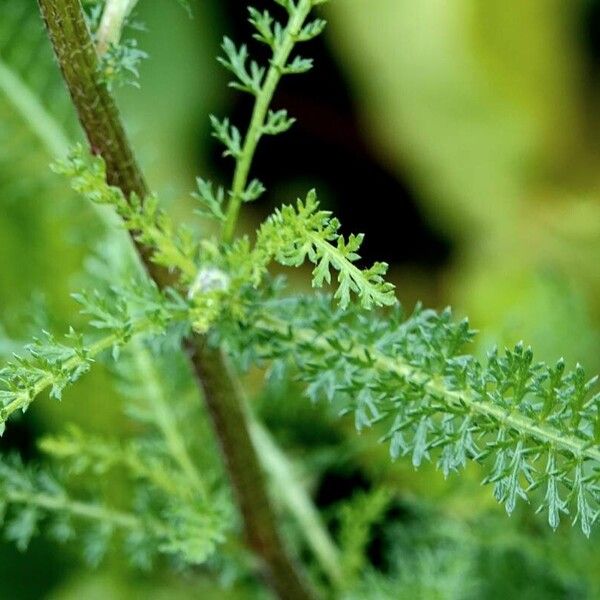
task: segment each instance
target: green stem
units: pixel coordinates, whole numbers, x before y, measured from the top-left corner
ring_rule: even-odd
[[[263,134],[263,130],[270,105],[293,48],[301,31],[303,25],[312,8],[312,0],[300,0],[298,8],[292,15],[283,33],[281,43],[277,46],[260,92],[256,98],[250,124],[246,134],[241,154],[237,160],[231,191],[231,195],[222,232],[222,240],[229,243],[233,238],[251,167],[257,146]]]
[[[120,39],[125,21],[139,0],[107,0],[96,36],[96,49],[99,56],[102,56],[112,44],[118,44]]]
[[[20,78],[0,59],[0,91],[4,93],[19,114],[48,150],[51,155],[55,157],[66,155],[69,147],[69,143],[61,127],[56,121],[45,109],[36,96]]]
[[[50,511],[65,511],[82,518],[104,522],[109,522],[119,527],[127,529],[138,529],[142,528],[141,522],[137,518],[132,515],[106,508],[100,505],[90,504],[72,500],[66,497],[47,494],[36,494],[14,491],[9,491],[4,494],[6,499],[13,503],[39,507]]]
[[[250,418],[249,425],[250,433],[254,444],[260,454],[262,463],[275,484],[281,501],[297,522],[301,529],[302,533],[333,586],[339,589],[343,586],[343,576],[339,551],[327,530],[315,506],[294,473],[294,467],[284,454],[274,442],[268,431],[255,419]]]
[[[79,518],[111,524],[115,527],[127,530],[145,530],[150,529],[155,536],[162,537],[167,536],[169,532],[167,528],[159,522],[155,520],[144,522],[136,516],[97,504],[92,504],[70,499],[69,497],[63,496],[14,490],[3,491],[2,498],[11,503],[33,506],[52,512],[66,512]]]
[[[249,431],[249,418],[246,413],[244,398],[238,383],[231,373],[221,350],[209,347],[204,340],[189,341],[188,347],[199,385],[203,389],[205,401],[213,422],[243,519],[245,536],[248,545],[262,561],[262,569],[271,587],[279,598],[287,600],[303,600],[315,597],[314,593],[286,549],[276,525],[277,517],[267,492],[266,481]]]
[[[60,66],[82,125],[88,138],[93,153],[101,155],[106,164],[108,183],[122,189],[126,199],[133,193],[142,199],[148,195],[148,188],[135,159],[119,117],[116,105],[99,73],[97,56],[78,1],[74,0],[38,0]]]
[[[37,0],[60,67],[82,126],[86,134],[92,152],[102,157],[106,165],[107,183],[121,189],[127,199],[133,194],[142,199],[149,195],[149,190],[130,145],[115,103],[100,75],[98,58],[78,0]],[[148,272],[156,282],[165,285],[170,281],[170,275],[166,270],[156,266],[149,260],[151,249],[134,242]]]

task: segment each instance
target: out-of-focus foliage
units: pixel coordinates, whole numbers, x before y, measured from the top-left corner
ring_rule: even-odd
[[[330,7],[339,53],[355,83],[373,144],[385,160],[393,161],[417,189],[432,222],[453,236],[459,247],[448,294],[487,335],[511,344],[522,337],[555,353],[566,338],[556,314],[568,316],[570,338],[578,340],[572,347],[573,357],[597,356],[598,340],[590,326],[598,315],[598,272],[596,266],[600,254],[599,203],[594,194],[597,188],[597,142],[591,134],[598,122],[595,80],[585,52],[594,23],[584,27],[586,15],[593,15],[594,2],[485,2],[465,0],[413,2],[408,0],[368,2],[353,0]]]

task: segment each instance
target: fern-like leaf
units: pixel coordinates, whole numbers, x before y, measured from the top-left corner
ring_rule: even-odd
[[[250,345],[255,360],[268,359],[296,369],[311,399],[332,399],[345,412],[353,412],[358,430],[375,426],[385,429],[381,439],[389,443],[392,459],[408,455],[415,467],[433,459],[446,476],[473,460],[482,463],[487,473],[483,482],[493,485],[495,497],[512,513],[519,499],[529,500],[535,488],[544,488],[544,494],[536,494],[552,528],[558,526],[561,514],[568,513],[588,536],[600,509],[600,394],[595,391],[598,377],[588,378],[580,365],[567,373],[561,360],[554,367],[533,361],[533,351],[519,344],[501,354],[493,350],[483,364],[465,352],[474,335],[467,321],[455,322],[449,310],[439,313],[419,308],[406,320],[399,310],[384,320],[374,314],[351,310],[335,311],[327,298],[302,298],[274,302],[271,306],[259,308],[252,321],[260,328],[248,337],[229,344],[233,352],[242,345],[247,360]]]
[[[352,294],[356,294],[364,308],[369,309],[375,306],[390,306],[396,303],[393,285],[384,281],[383,277],[387,271],[387,263],[375,263],[370,268],[362,270],[355,263],[361,258],[358,254],[364,235],[352,235],[346,239],[339,233],[340,223],[327,211],[320,210],[314,189],[307,196],[305,201],[298,200],[296,207],[288,205],[277,210],[260,229],[257,240],[257,248],[274,257],[276,261],[288,266],[300,266],[307,260],[315,265],[313,272],[313,286],[318,288],[331,282],[331,270],[336,271],[338,286],[335,296],[342,308],[346,308],[350,302]]]

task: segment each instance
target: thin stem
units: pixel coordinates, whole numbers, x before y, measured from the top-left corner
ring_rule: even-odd
[[[266,580],[280,598],[304,600],[313,598],[314,594],[297,564],[291,559],[278,531],[278,520],[266,490],[263,473],[249,435],[246,416],[241,404],[234,378],[223,361],[221,351],[207,348],[203,337],[195,336],[188,341],[194,372],[207,404],[242,514],[247,543],[261,560]],[[98,76],[98,59],[78,0],[38,0],[55,52],[73,101],[93,152],[102,156],[106,163],[108,183],[120,188],[127,199],[134,193],[142,199],[148,196],[148,188],[131,149],[114,102],[106,86]],[[150,263],[150,249],[137,245],[138,251],[148,273],[162,289],[170,280],[169,272]]]
[[[249,421],[250,432],[254,445],[258,450],[263,464],[268,474],[276,484],[281,502],[290,512],[299,525],[303,534],[327,576],[335,588],[340,588],[343,584],[343,576],[339,551],[322,521],[319,513],[294,473],[294,467],[284,454],[274,442],[271,436],[261,423],[251,417]]]
[[[99,56],[103,56],[112,44],[117,44],[120,39],[125,21],[139,0],[107,0],[96,36],[96,49]]]
[[[154,519],[143,522],[137,516],[100,505],[74,500],[66,496],[43,493],[36,493],[14,490],[5,490],[2,497],[11,503],[37,507],[48,511],[59,512],[66,512],[74,516],[88,520],[109,523],[118,528],[128,530],[149,530],[158,537],[168,536],[169,531],[163,524]]]
[[[51,511],[66,511],[76,516],[92,520],[111,523],[119,527],[126,529],[142,529],[141,522],[137,518],[130,514],[110,509],[100,505],[81,502],[72,500],[64,496],[58,496],[47,494],[19,492],[8,490],[5,494],[6,499],[13,503],[22,504],[39,507]]]
[[[5,95],[25,122],[29,124],[31,130],[37,136],[47,149],[50,155],[57,157],[66,155],[69,147],[69,142],[61,127],[40,102],[38,98],[29,88],[4,62],[0,59],[0,89]]]
[[[283,34],[281,43],[277,47],[261,89],[256,98],[250,124],[246,134],[241,154],[237,160],[233,180],[230,199],[222,232],[222,240],[229,243],[233,238],[250,171],[257,146],[262,136],[268,111],[275,92],[302,27],[312,8],[312,0],[300,0],[298,8],[291,16]]]
[[[179,430],[171,409],[165,397],[163,387],[149,353],[141,342],[137,342],[132,353],[140,376],[143,382],[144,396],[151,406],[156,416],[155,422],[160,429],[171,455],[196,491],[205,494],[204,486],[197,469],[187,450],[185,442]]]

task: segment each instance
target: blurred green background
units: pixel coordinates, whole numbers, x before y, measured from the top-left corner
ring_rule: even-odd
[[[324,203],[338,214],[346,231],[366,233],[365,258],[389,261],[400,299],[409,309],[417,300],[439,309],[449,304],[481,331],[476,352],[525,340],[541,359],[583,363],[590,372],[600,372],[600,0],[333,0],[324,11],[330,24],[324,39],[303,50],[317,60],[313,73],[284,82],[276,101],[300,119],[290,135],[263,143],[255,168],[270,192],[245,214],[248,231],[273,207],[317,186]],[[391,493],[376,521],[368,551],[373,574],[356,598],[600,598],[600,538],[585,539],[566,522],[555,534],[529,507],[508,518],[480,485],[478,469],[445,480],[431,467],[415,473],[407,463],[390,464],[385,448],[375,446],[376,435],[355,436],[352,423],[331,419],[325,408],[308,406],[295,389],[272,388],[256,399],[256,406],[288,452],[302,464],[315,498],[335,532],[342,504],[349,507],[379,487]],[[241,41],[249,37],[243,1],[204,0],[193,2],[193,19],[173,0],[141,0],[137,15],[148,29],[137,37],[150,57],[141,67],[141,87],[118,90],[120,105],[150,182],[177,217],[188,220],[195,175],[228,181],[230,165],[210,136],[207,114],[232,115],[240,125],[248,115],[248,103],[226,87],[227,77],[215,61],[222,33]],[[81,204],[47,168],[51,158],[0,88],[0,304],[7,353],[43,325],[60,331],[77,321],[75,303],[68,299],[97,240],[94,212]],[[1,598],[234,598],[234,589],[220,593],[209,578],[200,585],[193,575],[142,575],[127,571],[115,557],[93,573],[82,567],[74,551],[37,540],[25,556],[3,543],[0,547]],[[35,436],[74,421],[93,431],[129,431],[107,374],[99,370],[86,377],[61,403],[39,401],[26,418],[10,427],[0,445],[35,457]],[[62,105],[67,135],[78,135],[46,43],[41,41],[23,77],[47,77],[55,105]],[[14,59],[16,36],[26,35],[0,23],[0,60]],[[46,319],[31,322],[32,306],[45,306]],[[303,287],[308,279],[294,275],[293,286]],[[393,581],[403,581],[404,597]]]

